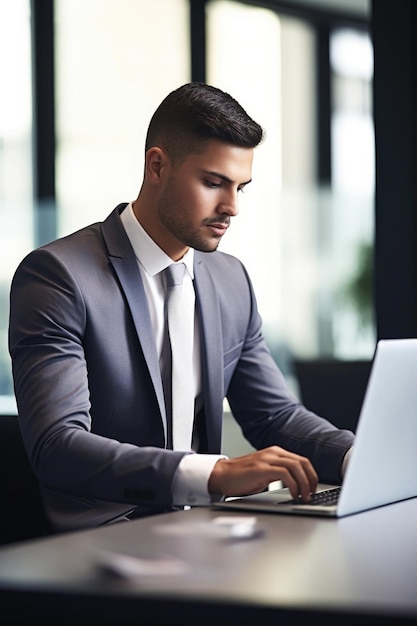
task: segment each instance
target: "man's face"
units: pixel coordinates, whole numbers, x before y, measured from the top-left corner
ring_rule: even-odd
[[[230,218],[238,214],[238,195],[251,180],[253,149],[238,147],[212,139],[202,152],[188,156],[179,166],[174,167],[170,163],[161,179],[157,205],[157,217],[166,236],[161,246],[172,258],[181,258],[188,246],[207,253],[216,250],[222,237],[230,224]]]

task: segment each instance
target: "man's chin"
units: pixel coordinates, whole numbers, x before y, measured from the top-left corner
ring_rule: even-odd
[[[210,241],[206,241],[194,242],[194,245],[191,244],[190,247],[192,247],[196,250],[200,251],[201,252],[206,252],[208,253],[216,251],[219,245],[221,240],[220,238],[213,240],[212,238]]]
[[[211,246],[207,246],[204,250],[201,250],[208,253],[214,252],[217,250],[220,243],[220,240],[219,240],[209,245]]]

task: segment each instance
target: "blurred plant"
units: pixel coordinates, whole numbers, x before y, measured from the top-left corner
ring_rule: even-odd
[[[374,309],[373,300],[373,253],[374,249],[372,243],[362,243],[359,247],[356,267],[352,276],[343,287],[342,292],[343,298],[348,301],[350,305],[354,307],[358,314],[360,324],[364,327],[373,322]]]

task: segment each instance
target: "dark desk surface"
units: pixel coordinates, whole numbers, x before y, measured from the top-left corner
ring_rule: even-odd
[[[43,624],[62,624],[66,617],[76,626],[77,618],[94,619],[97,624],[183,623],[192,618],[197,625],[247,622],[296,624],[300,618],[320,617],[321,624],[392,623],[392,618],[417,623],[417,498],[337,520],[258,514],[257,519],[264,532],[260,537],[243,540],[226,538],[219,535],[214,520],[219,517],[240,517],[240,513],[229,513],[202,508],[154,517],[12,545],[0,549],[0,623],[7,624],[27,612],[42,617]],[[172,573],[160,569],[126,579],[104,573],[97,564],[97,557],[103,549],[144,559],[179,559],[180,568]],[[140,621],[145,611],[152,614],[152,621]]]

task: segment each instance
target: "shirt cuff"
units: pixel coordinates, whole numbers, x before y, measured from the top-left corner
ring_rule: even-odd
[[[347,467],[353,448],[351,448],[353,447],[349,448],[344,457],[342,463],[341,471],[341,475],[342,479],[344,478],[346,473]]]
[[[173,502],[174,506],[206,506],[211,504],[214,500],[218,500],[220,496],[211,496],[208,491],[208,481],[214,466],[220,459],[229,458],[224,455],[198,454],[189,454],[184,456],[179,465],[173,483]]]

